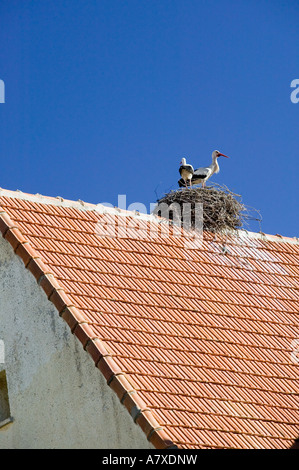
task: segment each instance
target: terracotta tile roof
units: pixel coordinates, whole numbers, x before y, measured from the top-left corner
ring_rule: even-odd
[[[0,230],[33,275],[105,377],[110,386],[157,449],[177,446],[183,448],[290,448],[298,434],[298,363],[294,351],[294,345],[298,339],[299,240],[241,232],[237,235],[221,239],[205,233],[201,247],[186,247],[186,237],[179,237],[159,219],[82,203],[0,190]],[[117,217],[118,233],[122,238],[113,236],[115,213]],[[167,236],[162,236],[165,230],[171,231]]]

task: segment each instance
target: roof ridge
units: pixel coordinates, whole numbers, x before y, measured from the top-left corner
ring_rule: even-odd
[[[147,214],[136,211],[130,211],[116,207],[118,206],[111,207],[107,206],[102,203],[95,204],[85,202],[79,199],[76,201],[64,198],[60,196],[55,197],[42,195],[38,193],[34,194],[26,193],[20,190],[14,191],[0,188],[0,198],[3,197],[13,198],[25,200],[37,203],[41,203],[63,207],[69,207],[84,211],[94,210],[99,213],[108,213],[114,215],[137,217],[140,220],[146,220],[155,221],[158,223],[169,223],[169,221],[151,213],[152,214]],[[299,245],[299,237],[289,237],[278,234],[267,234],[263,232],[254,232],[243,229],[236,230],[236,236],[240,238],[244,237],[265,241],[289,243]]]
[[[20,190],[13,191],[0,188],[0,197],[6,197],[14,199],[20,199],[31,202],[40,203],[62,207],[66,207],[73,208],[80,210],[85,211],[93,210],[100,213],[109,213],[117,215],[132,216],[144,217],[151,220],[165,220],[160,217],[152,214],[147,214],[141,213],[137,211],[130,211],[120,208],[116,206],[112,207],[104,204],[107,203],[90,203],[83,201],[79,199],[76,201],[64,198],[60,196],[55,197],[42,195],[38,193],[36,194],[25,193]]]
[[[99,337],[95,337],[92,329],[79,309],[71,301],[69,297],[52,272],[44,262],[40,254],[32,247],[30,242],[24,237],[18,225],[13,222],[6,211],[2,210],[0,205],[0,231],[2,235],[10,244],[17,255],[21,257],[25,266],[34,276],[38,284],[45,292],[49,300],[53,303],[61,317],[66,321],[72,332],[80,341],[94,361],[96,366],[104,376],[108,384],[117,395],[121,402],[128,410],[135,423],[139,425],[149,441],[158,449],[166,449],[177,448],[157,420],[150,408],[141,398],[130,382],[126,374],[120,369],[106,345]],[[0,197],[3,196],[3,190],[0,190]]]

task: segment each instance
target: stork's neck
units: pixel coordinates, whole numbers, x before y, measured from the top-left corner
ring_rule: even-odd
[[[213,155],[212,160],[212,165],[211,163],[210,167],[212,171],[212,175],[214,173],[218,173],[220,169],[219,165],[218,164],[217,157],[214,157]]]

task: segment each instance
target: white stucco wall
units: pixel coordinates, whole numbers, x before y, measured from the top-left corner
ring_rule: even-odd
[[[9,243],[0,236],[0,340],[4,340],[5,352],[5,363],[0,366],[6,370],[11,415],[15,419],[12,423],[0,429],[0,448],[51,448],[154,449],[138,425],[134,424],[133,420],[114,392],[108,387],[104,378],[94,365],[93,361],[83,349],[81,343],[72,335],[68,326],[59,316],[57,311],[36,282],[33,276],[25,267],[21,259],[15,255]]]

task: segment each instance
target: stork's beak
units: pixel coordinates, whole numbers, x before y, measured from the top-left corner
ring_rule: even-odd
[[[222,156],[226,158],[231,158],[221,153],[219,153],[218,156]]]

